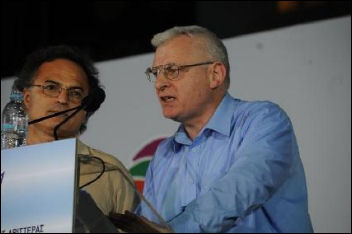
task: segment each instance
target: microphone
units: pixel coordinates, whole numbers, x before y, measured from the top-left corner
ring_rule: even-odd
[[[54,129],[54,134],[55,140],[58,140],[57,131],[57,129],[65,123],[82,109],[86,111],[88,113],[92,113],[99,109],[100,105],[104,102],[106,95],[105,96],[105,91],[101,88],[98,87],[90,92],[90,94],[84,98],[79,106],[62,111],[46,116],[40,118],[29,122],[28,125],[34,124],[50,118],[52,118],[66,113],[75,110],[74,112],[57,125]]]
[[[96,88],[93,92],[82,100],[82,104],[81,105],[84,110],[89,113],[94,112],[99,109],[100,105],[104,102],[106,96],[104,90],[100,88]]]
[[[83,99],[81,105],[78,106],[73,108],[68,109],[63,111],[57,112],[53,114],[39,118],[35,120],[30,121],[28,124],[29,125],[37,123],[47,119],[55,117],[66,113],[75,110],[79,110],[83,109],[89,113],[94,112],[97,110],[104,101],[106,96],[104,90],[100,88],[97,88],[96,90],[87,96]]]
[[[75,115],[82,109],[83,109],[88,113],[92,113],[96,111],[100,106],[105,99],[106,95],[104,90],[98,87],[94,90],[87,96],[83,99],[81,105],[77,107],[77,109],[70,115],[57,125],[54,129],[54,134],[55,140],[58,140],[57,132],[58,128],[68,121],[71,118]]]

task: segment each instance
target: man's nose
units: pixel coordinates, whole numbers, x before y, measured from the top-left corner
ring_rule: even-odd
[[[66,89],[62,89],[58,97],[57,98],[58,102],[62,104],[67,104],[69,100],[68,95],[68,91]]]
[[[155,87],[156,89],[161,91],[168,87],[169,85],[169,81],[165,76],[163,73],[162,71],[161,74],[160,72],[156,78],[155,83]]]

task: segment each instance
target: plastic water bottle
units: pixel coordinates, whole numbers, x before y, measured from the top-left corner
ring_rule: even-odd
[[[1,149],[7,149],[21,146],[26,145],[27,140],[28,122],[28,115],[25,109],[23,102],[23,96],[22,92],[18,91],[19,90],[13,88],[10,97],[10,101],[5,107],[2,114],[1,140]]]

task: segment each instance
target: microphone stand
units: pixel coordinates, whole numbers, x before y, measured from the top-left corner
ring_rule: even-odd
[[[82,109],[83,109],[84,106],[80,105],[80,106],[70,109],[71,110],[77,109],[72,113],[72,114],[67,117],[55,127],[53,132],[54,132],[55,141],[56,140],[58,140],[57,132],[58,128],[68,121],[70,119],[75,115]]]
[[[62,111],[58,112],[55,113],[47,116],[42,117],[38,119],[33,120],[29,122],[28,121],[28,125],[34,124],[40,122],[44,120],[58,116],[70,111],[75,110],[81,107],[82,106],[78,106],[76,107]]]

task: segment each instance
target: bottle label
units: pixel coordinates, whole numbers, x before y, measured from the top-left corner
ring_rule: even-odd
[[[23,98],[23,94],[19,93],[13,93],[10,95],[10,99],[13,100],[22,100]]]
[[[6,124],[6,123],[2,125],[2,129],[5,130],[11,130],[15,128],[16,127],[12,124]]]

